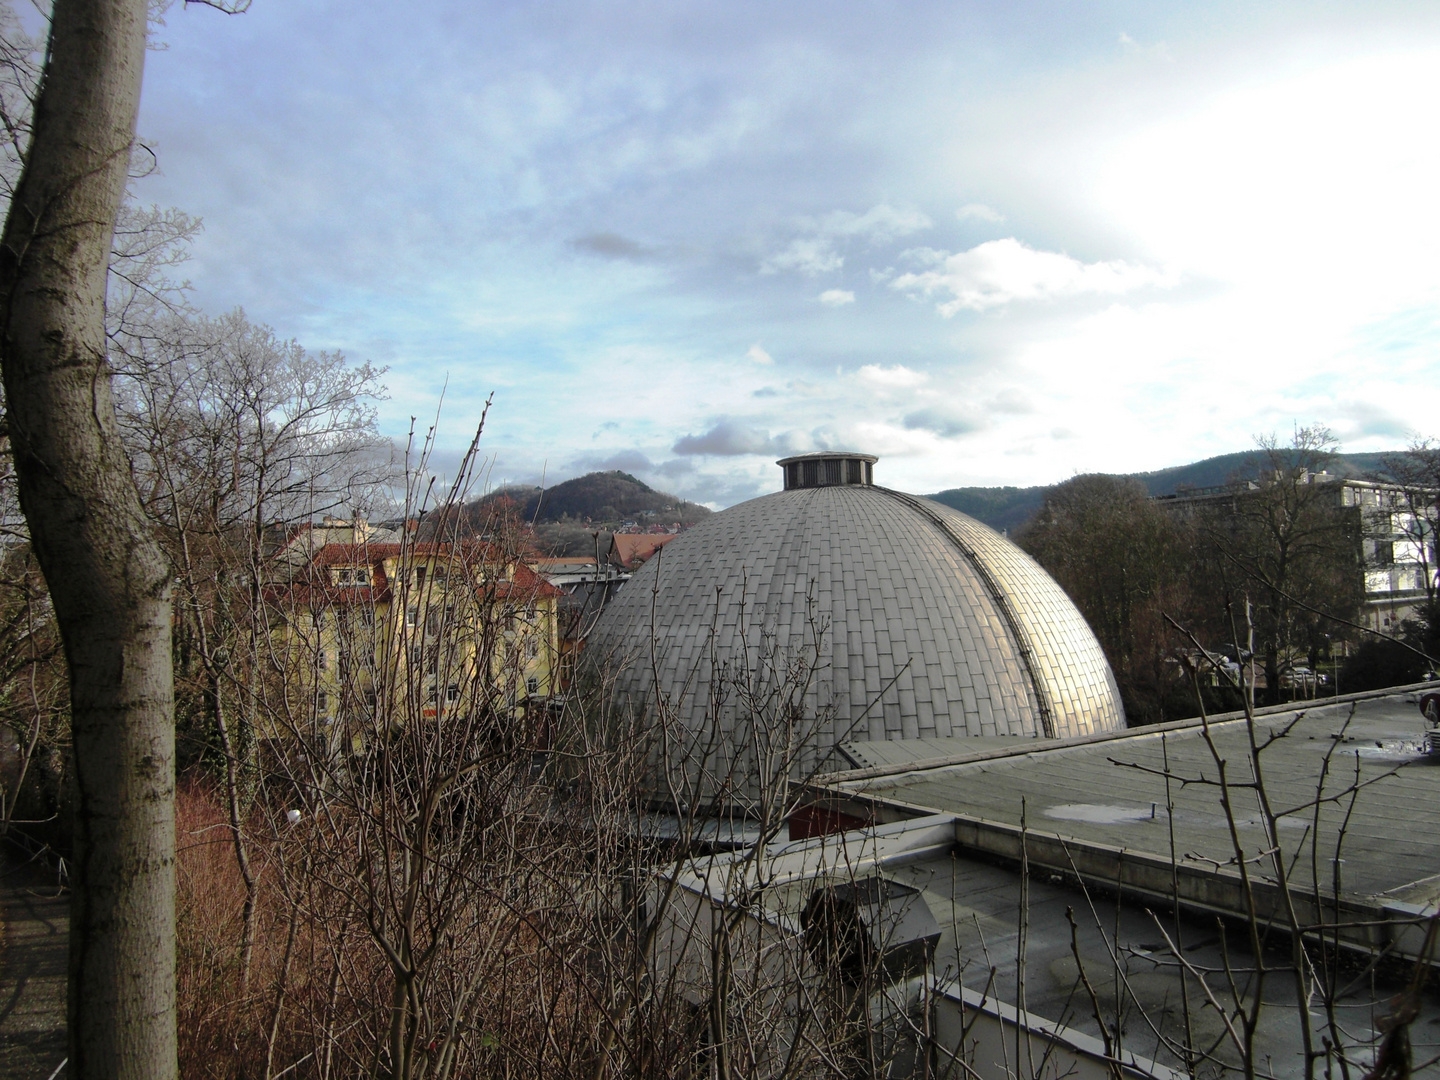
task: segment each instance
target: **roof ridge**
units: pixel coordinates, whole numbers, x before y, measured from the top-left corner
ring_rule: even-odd
[[[879,485],[871,485],[872,489],[883,493],[915,510],[937,527],[941,532],[967,559],[985,586],[1010,635],[1031,683],[1040,715],[1041,729],[1047,739],[1057,738],[1054,712],[1038,668],[1033,644],[991,570],[974,548],[951,527],[944,515],[930,508],[942,505]]]

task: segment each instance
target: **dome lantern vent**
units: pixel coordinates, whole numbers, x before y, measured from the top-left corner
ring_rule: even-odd
[[[842,451],[827,451],[783,458],[776,463],[783,469],[785,490],[831,486],[869,486],[873,484],[873,465],[878,460],[876,456]]]

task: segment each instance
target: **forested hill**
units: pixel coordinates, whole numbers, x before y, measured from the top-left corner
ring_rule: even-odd
[[[927,497],[959,510],[999,530],[1012,531],[1019,527],[1041,506],[1047,486],[1029,487],[964,487],[945,490]],[[1127,474],[1144,484],[1151,495],[1171,494],[1183,488],[1201,488],[1224,484],[1234,478],[1257,474],[1262,464],[1259,451],[1246,451],[1213,457],[1189,464],[1143,473]],[[1365,477],[1381,470],[1383,453],[1338,454],[1329,471],[1348,477]]]
[[[480,500],[478,506],[504,497],[515,501],[522,520],[534,523],[535,540],[542,553],[559,555],[589,554],[595,550],[595,533],[608,533],[629,525],[641,527],[693,524],[711,514],[710,509],[668,493],[654,490],[635,477],[619,470],[591,473],[545,488],[515,485],[496,490]]]
[[[566,524],[611,530],[629,521],[639,525],[683,523],[692,524],[712,513],[708,508],[651,488],[633,476],[620,471],[590,473],[544,489],[534,486],[513,485],[494,491],[480,500],[481,504],[505,497],[515,501],[522,520],[534,522],[538,531],[548,525]]]

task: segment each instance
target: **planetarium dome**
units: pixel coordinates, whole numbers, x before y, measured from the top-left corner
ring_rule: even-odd
[[[587,638],[586,657],[606,680],[616,707],[667,726],[666,756],[694,798],[726,790],[753,794],[758,778],[780,770],[795,778],[844,765],[833,753],[840,742],[981,736],[1056,738],[1123,729],[1125,721],[1115,680],[1098,642],[1074,604],[1038,564],[991,528],[939,503],[873,485],[873,456],[850,453],[823,453],[783,459],[784,489],[722,511],[668,543],[617,593]]]

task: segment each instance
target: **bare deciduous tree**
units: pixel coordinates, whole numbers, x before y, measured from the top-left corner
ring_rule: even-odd
[[[1195,601],[1196,582],[1190,568],[1195,554],[1193,532],[1184,523],[1157,507],[1137,480],[1112,476],[1082,475],[1049,490],[1039,511],[1014,538],[1052,575],[1080,609],[1105,651],[1123,695],[1127,719],[1132,725],[1171,719],[1191,713],[1181,671],[1171,660],[1171,638],[1160,612],[1189,612]]]
[[[163,552],[145,517],[115,420],[105,322],[106,273],[133,142],[146,47],[146,5],[138,0],[58,0],[52,11],[49,48],[24,166],[7,215],[0,253],[0,350],[20,499],[39,562],[48,582],[70,669],[75,799],[75,837],[69,993],[70,1071],[73,1076],[164,1077],[176,1069],[174,974],[174,856],[170,574]]]
[[[1237,496],[1232,503],[1204,520],[1207,533],[1232,566],[1231,594],[1253,599],[1254,652],[1264,665],[1267,703],[1280,703],[1283,677],[1295,655],[1309,651],[1330,627],[1314,613],[1319,610],[1342,619],[1353,619],[1363,598],[1363,576],[1360,569],[1360,520],[1338,504],[1334,488],[1317,479],[1333,463],[1338,444],[1333,434],[1322,426],[1298,428],[1288,446],[1272,435],[1258,438],[1263,470],[1252,491]]]

